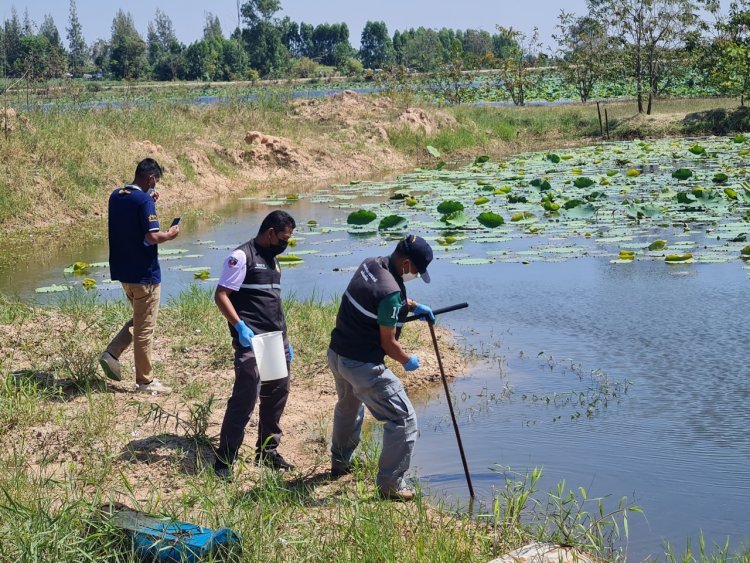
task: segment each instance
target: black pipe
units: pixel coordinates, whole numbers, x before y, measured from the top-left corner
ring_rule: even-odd
[[[469,307],[467,302],[461,303],[433,310],[433,314],[437,315]],[[415,315],[407,318],[404,322],[409,322],[422,319],[423,320],[425,319],[425,315]]]
[[[441,376],[452,421],[467,483],[471,499],[473,500],[475,496],[466,458],[458,426],[453,408],[452,401],[439,350],[433,322],[428,322]],[[465,302],[452,308],[445,308],[452,310],[468,306]],[[440,311],[445,313],[445,310]]]

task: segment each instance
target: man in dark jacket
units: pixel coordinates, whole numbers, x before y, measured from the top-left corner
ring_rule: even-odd
[[[404,283],[420,277],[427,283],[431,281],[426,269],[433,257],[432,249],[422,237],[410,235],[400,241],[390,256],[366,259],[357,269],[342,298],[328,352],[328,364],[334,375],[338,397],[334,412],[331,452],[332,456],[331,477],[336,478],[353,471],[352,454],[359,443],[365,405],[377,420],[384,423],[383,440],[377,483],[381,495],[389,499],[406,501],[414,499],[415,492],[406,486],[403,477],[408,469],[417,433],[416,414],[401,382],[384,363],[385,354],[401,364],[407,372],[420,367],[419,358],[406,352],[398,341],[402,324],[410,312],[434,321],[432,310],[407,298]]]
[[[296,225],[294,219],[286,212],[278,210],[271,213],[263,220],[257,236],[235,249],[226,260],[215,293],[215,303],[229,324],[234,351],[235,381],[221,427],[220,442],[214,467],[217,477],[232,479],[232,467],[244,438],[245,429],[256,402],[260,398],[259,423],[255,460],[272,468],[285,471],[294,468],[277,451],[281,436],[280,418],[288,399],[290,376],[261,383],[251,339],[255,334],[282,331],[288,371],[293,358],[293,349],[287,338],[286,323],[281,300],[281,270],[277,256],[285,250]]]

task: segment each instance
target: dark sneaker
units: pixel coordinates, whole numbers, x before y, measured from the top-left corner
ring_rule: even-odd
[[[234,478],[233,475],[232,468],[224,464],[214,464],[214,472],[217,478],[223,481],[228,482],[232,482]]]
[[[278,471],[290,471],[296,468],[294,465],[288,462],[275,450],[265,451],[256,453],[255,460],[256,464],[265,466]]]
[[[331,467],[330,474],[331,479],[337,479],[344,476],[351,474],[354,470],[354,464],[347,464],[345,465],[336,465]]]
[[[99,358],[99,362],[106,376],[110,379],[117,381],[121,381],[122,379],[121,370],[119,360],[106,350]]]
[[[401,502],[406,502],[413,501],[416,497],[416,492],[412,489],[407,488],[403,488],[396,491],[384,492],[381,489],[380,494],[382,498],[394,501]]]

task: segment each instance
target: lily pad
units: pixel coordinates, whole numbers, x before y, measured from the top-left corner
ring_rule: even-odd
[[[491,228],[495,228],[499,226],[504,224],[504,218],[496,213],[490,212],[482,212],[477,218],[480,224],[486,227]]]
[[[68,291],[73,288],[69,285],[55,284],[51,284],[53,285],[42,287],[36,288],[35,291],[37,293],[48,293],[63,292]]]
[[[405,227],[408,223],[407,219],[401,216],[397,215],[389,215],[381,220],[378,226],[378,230],[396,229],[400,228]]]
[[[685,168],[680,168],[672,172],[672,177],[679,180],[683,181],[688,179],[692,177],[693,173],[691,169]]]
[[[648,250],[653,251],[657,251],[662,250],[667,248],[667,241],[665,240],[660,239],[653,242],[648,246]]]
[[[437,207],[438,212],[445,215],[453,213],[459,211],[463,211],[465,207],[461,202],[454,200],[447,200],[440,203]]]
[[[593,179],[586,177],[582,176],[575,179],[574,184],[577,188],[587,188],[595,184]]]
[[[360,209],[356,211],[349,214],[347,218],[347,224],[354,225],[364,225],[369,223],[376,219],[377,214],[369,210]]]
[[[426,149],[429,154],[434,157],[439,158],[441,155],[440,151],[435,147],[427,144]]]

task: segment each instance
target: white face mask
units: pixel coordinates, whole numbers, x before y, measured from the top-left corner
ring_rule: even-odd
[[[412,281],[420,277],[421,276],[417,273],[418,274],[411,273],[407,273],[402,276],[402,281],[407,282]]]

